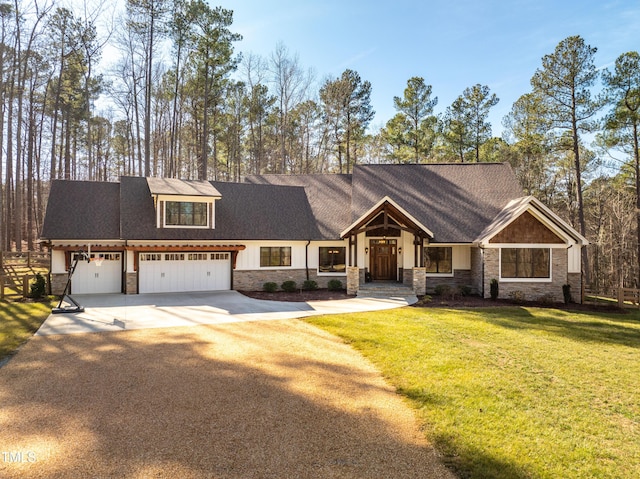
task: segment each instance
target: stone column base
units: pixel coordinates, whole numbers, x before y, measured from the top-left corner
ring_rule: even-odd
[[[126,276],[125,292],[127,294],[136,294],[138,293],[137,288],[137,272],[127,272],[125,276]]]
[[[360,282],[360,270],[358,267],[348,266],[347,269],[347,294],[354,295],[358,293]]]
[[[412,273],[412,286],[414,293],[418,296],[424,296],[426,293],[426,268],[422,267],[414,267]]]

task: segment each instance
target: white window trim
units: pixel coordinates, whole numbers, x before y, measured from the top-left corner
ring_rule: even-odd
[[[424,249],[431,247],[433,248],[438,247],[444,248],[445,247],[451,248],[451,265],[452,269],[451,273],[426,273],[426,277],[441,278],[451,278],[455,276],[454,261],[454,244],[446,244],[434,243],[432,244],[424,245]]]
[[[201,230],[208,229],[215,229],[215,202],[218,198],[203,196],[158,195],[154,197],[154,205],[156,209],[156,227],[170,229],[197,229]],[[170,225],[166,224],[166,208],[167,202],[207,203],[207,226],[174,225]],[[162,209],[158,206],[162,203]]]
[[[549,283],[553,282],[553,248],[549,245],[516,244],[505,244],[497,248],[499,253],[499,281],[503,283]],[[536,249],[549,249],[549,278],[516,278],[502,277],[502,248],[517,249],[527,248]],[[567,245],[562,245],[565,250]]]
[[[317,275],[320,277],[337,277],[335,276],[346,277],[347,275],[346,270],[346,266],[348,263],[348,247],[341,245],[326,245],[322,244],[317,246],[318,252],[318,264],[316,268]],[[320,257],[319,250],[321,248],[345,248],[345,272],[321,272],[319,268]]]
[[[163,227],[167,229],[210,229],[214,227],[210,224],[210,220],[212,216],[212,210],[213,204],[209,202],[203,201],[196,201],[177,199],[171,199],[163,202],[163,209],[162,213],[163,217],[162,219]],[[207,214],[206,212],[207,224],[205,225],[170,225],[166,223],[167,211],[167,202],[188,203],[205,203],[207,206]]]

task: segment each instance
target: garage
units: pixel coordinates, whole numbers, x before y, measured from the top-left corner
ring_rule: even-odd
[[[229,252],[172,252],[170,253],[140,253],[138,265],[139,273],[139,293],[189,292],[227,290],[231,289],[231,256]]]
[[[72,294],[89,294],[120,293],[122,280],[122,252],[96,252],[90,254],[90,263],[82,259],[78,261],[77,265],[72,277],[71,290]],[[75,254],[71,258],[74,262],[77,255]]]

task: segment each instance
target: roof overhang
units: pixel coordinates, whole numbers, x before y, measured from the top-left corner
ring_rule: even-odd
[[[388,196],[385,196],[362,215],[348,227],[339,234],[341,238],[365,232],[368,224],[381,213],[389,216],[401,225],[401,229],[412,233],[418,236],[433,238],[433,233],[425,226]],[[379,224],[371,228],[380,228]]]
[[[482,247],[489,245],[491,239],[507,227],[514,221],[527,211],[557,235],[565,240],[567,244],[577,244],[581,246],[585,246],[589,244],[588,240],[536,198],[532,196],[527,196],[510,201],[503,209],[475,240],[474,244]]]
[[[150,177],[146,178],[148,186],[152,196],[174,196],[197,197],[204,197],[216,199],[221,198],[221,194],[210,182],[201,180],[183,180],[171,178],[165,178]]]

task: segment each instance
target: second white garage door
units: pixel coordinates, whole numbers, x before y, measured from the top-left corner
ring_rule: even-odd
[[[139,293],[186,292],[228,290],[231,286],[231,276],[230,253],[210,252],[194,252],[190,253],[140,253],[139,260]]]

